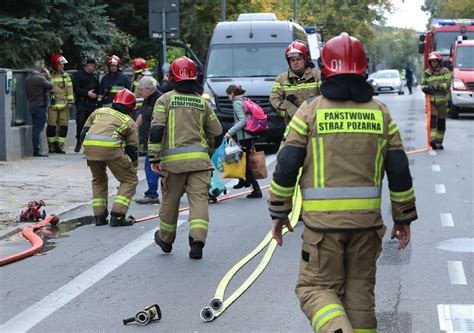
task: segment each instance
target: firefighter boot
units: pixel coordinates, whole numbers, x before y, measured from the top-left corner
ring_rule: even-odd
[[[56,152],[55,147],[55,143],[51,142],[49,143],[48,144],[48,153],[51,154],[55,153]]]
[[[123,226],[132,226],[134,223],[133,219],[125,217],[125,215],[117,213],[112,212],[111,215],[110,222],[110,226],[114,227]]]
[[[159,230],[157,230],[154,235],[155,243],[161,248],[164,253],[170,253],[172,250],[172,244],[164,242],[160,237],[159,234]]]
[[[94,216],[94,222],[96,226],[98,226],[107,225],[108,223],[106,216]]]
[[[61,154],[66,154],[66,153],[63,149],[64,144],[60,145],[60,143],[59,142],[55,142],[55,149],[56,153]]]
[[[204,243],[200,241],[194,241],[192,237],[189,237],[190,249],[189,255],[191,259],[201,259],[202,257],[202,250],[204,246]]]

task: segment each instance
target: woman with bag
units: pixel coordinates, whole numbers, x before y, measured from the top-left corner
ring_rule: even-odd
[[[239,183],[233,186],[234,189],[238,189],[252,185],[253,191],[246,198],[262,198],[262,193],[260,187],[251,170],[250,155],[255,146],[256,136],[245,131],[244,128],[246,124],[246,115],[243,100],[245,92],[241,86],[231,85],[225,90],[229,100],[233,102],[234,119],[235,123],[234,124],[225,135],[227,139],[231,139],[235,135],[244,152],[246,157],[246,179],[239,179]]]

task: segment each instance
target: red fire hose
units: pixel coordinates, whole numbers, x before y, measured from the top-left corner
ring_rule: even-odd
[[[30,241],[31,247],[23,251],[10,256],[0,258],[0,266],[3,266],[25,258],[29,257],[38,252],[43,248],[44,241],[34,232],[50,224],[54,225],[58,223],[59,219],[57,215],[48,215],[45,219],[35,225],[22,228],[22,235]]]
[[[234,194],[225,196],[220,198],[215,202],[209,202],[209,205],[215,204],[215,203],[227,200],[245,195],[249,194],[253,191],[251,190],[246,190],[248,191],[241,192]],[[159,214],[154,214],[156,215],[152,215],[137,219],[134,220],[135,224],[136,223],[147,221],[153,219],[159,218]],[[179,209],[179,212],[187,211],[191,208],[187,207],[186,207]],[[270,187],[270,185],[266,185],[261,187],[261,189],[266,189]]]

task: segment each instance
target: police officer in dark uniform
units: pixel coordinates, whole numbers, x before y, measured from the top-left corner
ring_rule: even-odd
[[[97,74],[95,73],[97,66],[95,59],[91,58],[87,58],[82,69],[78,70],[73,77],[73,87],[75,96],[76,108],[76,127],[77,125],[76,136],[77,142],[74,151],[79,152],[81,148],[80,134],[88,117],[97,107],[97,102],[99,83]]]

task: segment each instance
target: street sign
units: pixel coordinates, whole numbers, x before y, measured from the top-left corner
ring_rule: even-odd
[[[149,26],[149,36],[152,38],[163,38],[163,31],[164,29],[166,34],[166,39],[176,39],[180,37],[179,22],[179,0],[148,0]],[[165,24],[162,23],[164,18]]]

